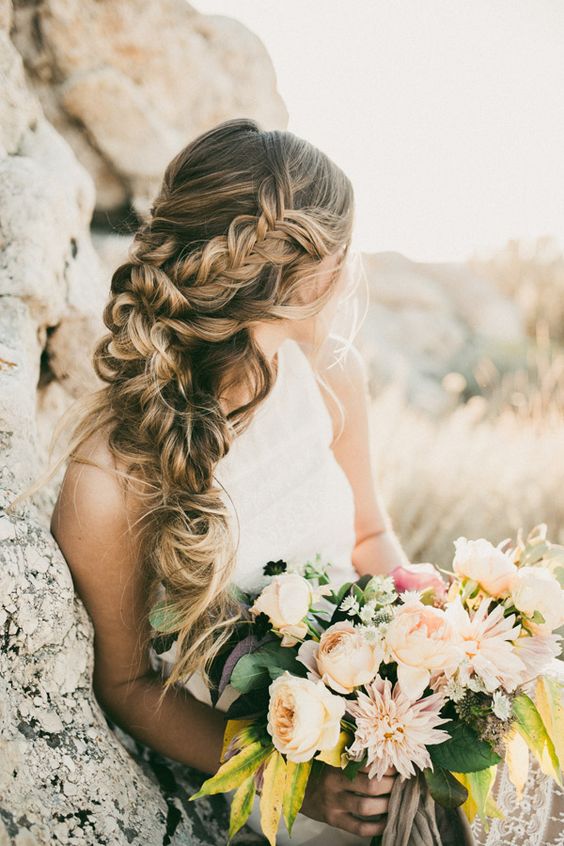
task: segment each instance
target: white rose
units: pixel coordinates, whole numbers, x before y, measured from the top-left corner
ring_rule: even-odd
[[[250,609],[251,614],[265,613],[269,618],[273,627],[283,635],[282,646],[292,646],[305,637],[308,630],[304,620],[311,606],[314,596],[310,582],[298,574],[286,572],[273,577],[271,582],[261,592]]]
[[[517,568],[509,556],[483,538],[475,540],[469,540],[464,537],[459,537],[454,543],[456,552],[453,561],[453,571],[459,575],[466,577],[478,583],[484,591],[494,597],[498,597],[508,593],[512,581],[517,572]]]
[[[286,671],[271,683],[269,690],[270,697],[267,728],[276,749],[287,756],[288,760],[298,763],[309,760],[319,751],[333,749],[337,743],[340,732],[340,722],[346,709],[346,700],[330,692],[322,681],[314,681],[294,676]]]
[[[512,583],[510,592],[513,603],[518,610],[531,618],[536,610],[544,617],[544,623],[536,624],[538,632],[550,632],[564,624],[564,592],[555,576],[547,569],[541,566],[526,566],[519,569]]]
[[[297,657],[311,672],[310,678],[319,678],[335,691],[344,694],[352,692],[357,687],[370,681],[377,675],[383,656],[382,645],[377,641],[370,642],[361,631],[348,621],[343,621],[334,624],[327,628],[320,637],[320,641],[307,640],[300,646]]]

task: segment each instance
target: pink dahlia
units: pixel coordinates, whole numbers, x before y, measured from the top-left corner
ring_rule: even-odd
[[[414,763],[422,769],[433,766],[426,746],[442,743],[451,736],[446,732],[435,727],[450,720],[440,716],[439,712],[445,701],[443,694],[436,693],[415,701],[404,693],[399,682],[392,688],[392,683],[378,675],[373,681],[365,685],[366,693],[359,689],[356,701],[347,701],[347,710],[356,720],[355,739],[347,751],[353,759],[359,760],[366,751],[370,778],[376,776],[379,780],[390,766],[395,767],[402,781],[415,774]]]

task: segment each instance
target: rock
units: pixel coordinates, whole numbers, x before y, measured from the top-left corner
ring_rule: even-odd
[[[102,315],[109,279],[89,237],[96,197],[95,183],[68,143],[46,119],[40,102],[27,86],[22,60],[7,34],[12,22],[12,5],[0,0],[0,203],[0,639],[0,843],[4,846],[46,846],[52,844],[160,844],[207,846],[225,841],[228,807],[223,797],[210,797],[191,804],[188,800],[205,776],[144,746],[115,724],[101,708],[92,689],[94,627],[74,586],[69,568],[48,527],[59,474],[14,515],[3,512],[16,493],[33,481],[45,464],[47,444],[55,422],[75,398],[95,384],[89,356],[103,326]],[[55,83],[58,105],[74,86],[75,110],[79,110],[79,84],[91,84],[101,76],[82,74],[80,56],[89,52],[76,38],[95,32],[94,21],[78,23],[86,4],[21,4],[16,7],[17,41],[32,43],[31,30],[24,34],[25,21],[33,28],[40,54],[34,67],[39,88],[57,75],[45,57],[67,38],[67,68],[77,61],[68,85]],[[257,39],[238,39],[239,26],[220,25],[231,34],[229,63],[243,65],[243,51]],[[180,4],[167,3],[167,10],[176,8],[175,27],[187,26],[194,43],[198,40],[189,23],[196,13],[180,16]],[[117,179],[118,186],[145,186],[145,177],[131,168],[126,178]],[[233,842],[258,844],[266,842],[245,827]],[[40,15],[47,31],[56,32],[55,41],[42,52]],[[121,13],[128,8],[132,24],[142,12],[141,4],[122,4]],[[77,17],[65,34],[59,27],[71,11]],[[130,93],[133,81],[122,73],[120,81]],[[207,40],[200,34],[200,54],[207,56]],[[109,64],[104,70],[106,81],[115,72]],[[180,132],[165,121],[163,132]],[[92,128],[99,118],[91,111]],[[93,17],[99,4],[90,5]],[[259,61],[252,72],[260,74]]]
[[[97,190],[97,210],[109,211],[131,202],[138,212],[145,212],[159,185],[165,165],[189,140],[224,118],[243,116],[255,118],[267,129],[287,126],[288,112],[278,92],[272,63],[261,40],[236,20],[218,15],[202,15],[184,0],[161,0],[149,4],[141,0],[115,0],[111,3],[101,3],[96,0],[41,0],[31,6],[22,0],[16,3],[12,36],[25,61],[28,77],[40,100],[52,125],[65,137],[94,180]]]

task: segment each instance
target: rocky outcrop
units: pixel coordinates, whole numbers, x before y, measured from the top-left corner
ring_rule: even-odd
[[[91,242],[90,226],[96,205],[96,178],[105,208],[112,190],[117,203],[136,202],[152,185],[171,149],[206,124],[233,114],[226,78],[231,64],[233,87],[243,80],[236,67],[247,68],[245,97],[253,97],[256,114],[264,103],[266,121],[273,117],[276,99],[265,95],[274,75],[253,37],[236,24],[206,22],[184,3],[162,3],[170,54],[151,33],[158,4],[18,3],[14,15],[10,4],[0,1],[0,508],[40,473],[53,424],[74,398],[95,384],[89,358],[100,331],[109,278]],[[156,754],[114,725],[98,704],[92,688],[93,625],[74,587],[69,569],[49,530],[49,517],[60,474],[13,517],[0,511],[0,844],[43,846],[50,844],[169,844],[205,846],[225,842],[226,802],[219,796],[188,804],[202,774]],[[161,63],[160,78],[153,67],[146,87],[128,77],[125,68],[133,69],[133,55],[118,69],[115,58],[127,46],[118,37],[120,19],[142,61]],[[116,36],[114,60],[100,58],[105,31]],[[134,92],[129,136],[125,130],[121,98]],[[153,107],[168,83],[168,113],[156,119]],[[240,843],[263,843],[263,839],[246,829],[237,836]],[[101,154],[89,139],[107,140]],[[63,133],[44,117],[46,107]],[[198,63],[206,71],[193,85]],[[28,62],[27,71],[10,33]],[[248,88],[263,71],[259,88]],[[165,136],[172,140],[163,150],[159,146]],[[151,134],[154,120],[162,135]],[[192,70],[182,57],[189,54]]]
[[[80,162],[88,169],[96,184],[96,209],[109,212],[131,203],[138,213],[146,210],[159,185],[165,165],[189,140],[221,120],[241,116],[257,118],[266,129],[286,127],[289,113],[277,91],[273,65],[261,40],[238,21],[221,15],[202,15],[185,0],[112,0],[111,4],[90,0],[44,0],[30,4],[21,0],[15,3],[13,39],[24,60],[29,81],[38,95],[49,121],[68,141]]]

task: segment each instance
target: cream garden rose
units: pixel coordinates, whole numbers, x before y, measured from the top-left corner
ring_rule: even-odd
[[[464,654],[458,642],[457,636],[443,610],[423,604],[415,591],[402,594],[404,601],[396,610],[393,618],[387,627],[385,637],[386,660],[396,661],[398,665],[398,679],[405,694],[414,700],[420,698],[433,676],[443,676],[448,677],[453,673]]]
[[[547,569],[541,566],[527,566],[519,568],[511,584],[510,593],[513,603],[517,609],[528,616],[532,617],[536,610],[544,617],[544,623],[535,623],[534,628],[540,633],[549,633],[564,624],[564,592],[555,576]]]
[[[349,621],[341,621],[328,627],[321,636],[319,642],[307,640],[300,646],[297,658],[310,670],[309,677],[313,679],[321,679],[336,692],[346,694],[351,692],[357,687],[370,681],[376,676],[383,658],[383,649],[380,641],[369,641],[363,633]]]
[[[340,722],[346,709],[346,700],[330,692],[322,681],[313,681],[292,675],[286,671],[271,683],[269,690],[270,695],[267,728],[276,749],[287,756],[288,760],[299,763],[309,760],[319,751],[334,749],[340,734]]]
[[[293,646],[306,636],[308,630],[305,622],[305,618],[314,600],[316,594],[310,582],[297,573],[286,572],[273,577],[271,582],[264,588],[250,609],[251,614],[265,613],[269,618],[274,628],[283,635],[282,640],[282,646]]]
[[[483,538],[475,540],[469,540],[464,537],[460,537],[454,541],[455,549],[455,555],[453,561],[453,570],[460,576],[466,577],[478,583],[482,589],[493,597],[499,597],[508,593],[512,581],[517,572],[517,568],[509,556]]]

